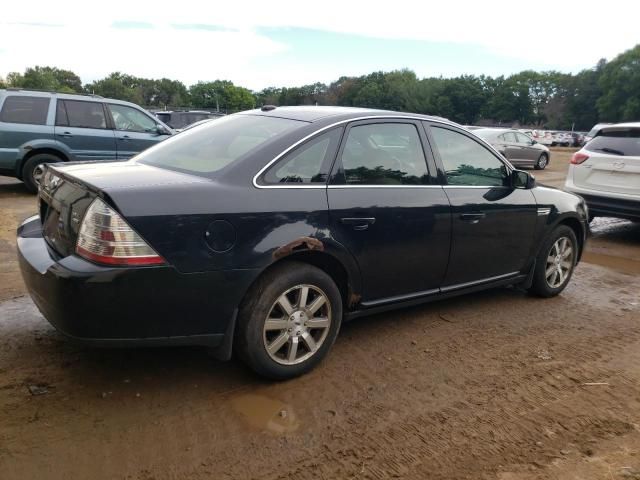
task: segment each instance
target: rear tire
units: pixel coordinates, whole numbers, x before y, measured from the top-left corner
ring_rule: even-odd
[[[37,194],[42,165],[46,163],[54,163],[61,162],[62,158],[54,154],[46,153],[39,154],[36,154],[28,158],[24,164],[22,170],[22,179],[28,191]]]
[[[536,162],[534,166],[535,170],[541,170],[545,169],[548,164],[548,157],[546,153],[542,153]]]
[[[246,364],[259,375],[276,380],[289,379],[306,373],[315,367],[327,354],[336,339],[342,319],[342,298],[334,281],[323,271],[311,265],[298,262],[284,262],[261,277],[251,289],[239,310],[235,344],[235,349]]]
[[[571,278],[576,264],[579,251],[577,239],[573,230],[565,225],[559,225],[544,242],[537,257],[532,285],[528,291],[542,297],[552,297],[557,295],[565,289]]]

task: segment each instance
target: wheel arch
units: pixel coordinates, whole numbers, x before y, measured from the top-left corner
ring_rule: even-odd
[[[35,155],[40,154],[48,154],[53,155],[58,157],[64,162],[70,161],[67,155],[61,151],[57,149],[49,147],[38,147],[30,150],[23,157],[16,167],[16,177],[22,180],[22,172],[25,164],[29,159]]]
[[[578,254],[577,261],[580,261],[584,249],[585,243],[585,231],[579,219],[569,216],[570,217],[565,217],[559,220],[554,227],[555,228],[558,226],[563,225],[567,226],[573,230],[575,234],[576,238],[578,242],[579,250]]]

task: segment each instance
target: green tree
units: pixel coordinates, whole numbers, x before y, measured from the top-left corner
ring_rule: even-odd
[[[25,69],[24,74],[13,72],[8,74],[7,79],[8,86],[42,90],[48,90],[69,93],[75,93],[83,91],[80,78],[73,72],[68,70],[59,69],[55,67],[47,67],[36,66]]]
[[[612,122],[640,120],[640,45],[637,46],[621,54],[605,65],[600,76],[599,85],[602,91],[597,103],[600,120]]]
[[[222,111],[230,113],[248,109],[254,108],[256,104],[256,98],[251,91],[245,88],[236,86],[230,81],[217,80],[212,82],[199,82],[189,88],[189,93],[191,100],[192,106],[199,108],[214,109],[218,108]]]

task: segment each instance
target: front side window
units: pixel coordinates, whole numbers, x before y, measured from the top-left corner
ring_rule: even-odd
[[[274,117],[241,114],[227,116],[215,121],[205,123],[184,131],[142,152],[135,158],[141,163],[188,173],[208,176],[229,165],[236,160],[260,148],[268,142],[279,138],[294,129],[303,127],[309,123],[300,121]]]
[[[67,125],[71,127],[83,128],[106,129],[106,118],[102,103],[96,102],[79,101],[71,100],[63,100],[66,113]],[[60,99],[58,103],[62,102]]]
[[[390,123],[377,123],[368,125],[354,126],[349,130],[341,157],[341,164],[344,174],[345,184],[378,185],[419,185],[428,183],[428,175],[425,156],[416,126],[412,124]]]
[[[523,144],[530,145],[532,140],[531,138],[526,135],[519,133],[516,134],[518,142],[518,143]]]
[[[472,139],[460,133],[448,129],[437,127],[431,127],[433,138],[441,159],[444,166],[448,184],[452,185],[473,186],[508,186],[508,172],[506,166],[494,155],[487,149]]]
[[[0,122],[41,125],[46,123],[50,102],[50,98],[30,96],[21,96],[14,95],[6,97],[0,112]]]
[[[326,183],[328,171],[340,138],[341,129],[335,128],[330,131],[320,135],[307,142],[276,163],[264,176],[264,181],[271,184],[292,183]]]
[[[108,107],[113,118],[116,130],[125,131],[155,133],[157,129],[157,123],[140,111],[134,108],[122,105],[109,104]]]

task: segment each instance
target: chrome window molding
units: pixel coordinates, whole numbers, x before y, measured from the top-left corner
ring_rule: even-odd
[[[380,185],[370,184],[372,185],[360,184],[342,184],[338,185],[328,185],[328,189],[335,189],[358,188],[411,188],[409,189],[421,188],[434,189],[432,188],[441,189],[444,187],[441,185],[385,185],[387,184]]]
[[[459,128],[455,123],[443,121],[445,119],[435,119],[412,116],[376,115],[351,118],[336,122],[321,128],[304,137],[288,147],[265,165],[253,178],[253,184],[255,188],[264,189],[301,188],[327,188],[327,184],[315,185],[262,185],[258,183],[259,177],[270,167],[284,156],[301,144],[329,129],[343,124],[365,120],[377,120],[381,119],[423,121],[438,123]],[[408,187],[414,188],[412,185]],[[374,188],[377,186],[370,186]]]

